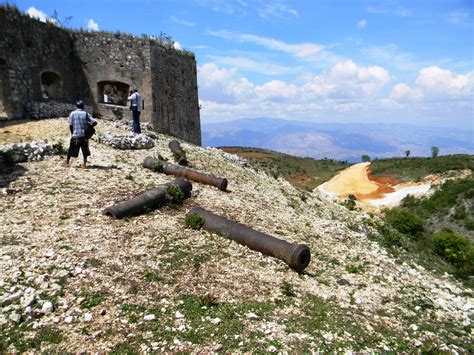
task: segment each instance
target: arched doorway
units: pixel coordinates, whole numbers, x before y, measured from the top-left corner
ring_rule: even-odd
[[[116,105],[125,106],[127,105],[127,97],[129,96],[129,92],[130,86],[126,83],[115,81],[102,81],[97,83],[98,102],[100,103]]]
[[[63,98],[63,79],[58,73],[50,71],[44,71],[41,75],[41,87],[42,97],[46,99],[59,99]]]
[[[7,95],[9,95],[8,76],[7,78],[8,73],[6,60],[2,58],[0,58],[0,119],[8,117],[7,112]]]

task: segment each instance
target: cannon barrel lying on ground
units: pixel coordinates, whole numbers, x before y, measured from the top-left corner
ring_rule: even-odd
[[[173,141],[170,141],[168,146],[172,152],[175,159],[178,164],[182,166],[186,166],[188,162],[187,161],[186,155],[184,151],[183,151],[179,142],[175,140],[171,140]]]
[[[196,215],[203,217],[205,221],[202,227],[209,231],[215,232],[248,247],[253,250],[258,251],[264,254],[278,258],[286,262],[294,270],[300,272],[304,270],[309,264],[311,257],[308,246],[301,244],[294,244],[257,231],[242,224],[231,221],[225,218],[199,207],[195,207],[188,212],[187,216]]]
[[[212,176],[197,172],[188,168],[182,167],[148,156],[144,160],[142,165],[146,168],[151,169],[155,171],[162,172],[168,175],[181,176],[185,177],[191,180],[199,182],[216,187],[225,192],[228,184],[227,179]]]
[[[191,194],[192,184],[186,179],[182,177],[178,177],[173,182],[167,183],[156,188],[149,190],[144,193],[134,197],[129,200],[120,202],[104,209],[102,213],[118,219],[130,216],[135,216],[150,210],[158,208],[168,203],[172,202],[177,199],[170,190],[170,187],[173,187],[181,192],[183,198],[189,198]]]

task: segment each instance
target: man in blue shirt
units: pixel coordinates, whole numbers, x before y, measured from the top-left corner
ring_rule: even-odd
[[[63,164],[64,167],[69,167],[70,158],[73,157],[77,158],[79,154],[79,149],[81,149],[83,156],[83,161],[82,168],[86,168],[87,161],[87,157],[91,155],[88,144],[87,130],[89,126],[94,127],[98,122],[88,113],[84,111],[84,102],[80,100],[76,104],[77,109],[71,112],[68,119],[69,128],[72,135],[70,142],[66,160]]]
[[[135,133],[141,133],[140,122],[139,117],[140,119],[140,111],[141,97],[139,94],[137,89],[131,91],[128,100],[131,101],[130,108],[132,112],[132,131]]]

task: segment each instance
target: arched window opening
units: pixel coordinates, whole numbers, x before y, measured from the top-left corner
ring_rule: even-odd
[[[63,97],[63,82],[62,77],[58,74],[54,72],[50,71],[46,71],[41,74],[41,81],[42,97],[46,99],[59,99]]]
[[[129,92],[130,87],[128,84],[116,81],[102,81],[97,83],[98,91],[98,103],[110,104],[114,105],[127,106],[127,99]]]

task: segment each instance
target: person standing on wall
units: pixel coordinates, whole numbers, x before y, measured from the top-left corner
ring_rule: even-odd
[[[132,112],[132,131],[135,133],[141,133],[140,122],[140,115],[141,111],[140,109],[141,97],[136,88],[135,90],[131,91],[130,90],[130,95],[127,99],[131,102],[130,105],[130,109]]]
[[[88,113],[84,109],[84,102],[80,99],[76,104],[77,109],[71,112],[68,119],[69,128],[72,135],[69,146],[66,161],[62,165],[69,168],[71,156],[77,158],[79,154],[79,150],[81,150],[83,155],[83,161],[82,168],[86,168],[87,161],[87,157],[91,155],[88,143],[88,140],[92,135],[95,130],[91,130],[91,127],[97,126],[97,121]]]

